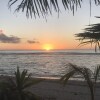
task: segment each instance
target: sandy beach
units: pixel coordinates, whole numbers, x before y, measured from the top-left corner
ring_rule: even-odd
[[[88,87],[87,86],[86,82],[80,81],[71,80],[65,85],[67,86],[63,86],[60,82],[59,84],[59,80],[45,80],[37,84],[30,88],[30,89],[33,93],[42,97],[42,98],[46,98],[42,100],[91,100],[90,92]],[[95,100],[100,100],[100,87],[98,83],[95,91]]]
[[[69,80],[65,86],[58,80],[60,79],[43,79],[43,80],[29,88],[27,89],[36,95],[42,98],[41,100],[91,100],[91,97],[89,87],[88,87],[86,82],[85,81],[73,80]],[[95,100],[100,100],[100,83],[97,83],[95,90]],[[0,80],[3,80],[8,79],[9,76],[0,76]],[[37,78],[36,78],[36,80],[41,80]],[[15,77],[10,77],[13,78]]]

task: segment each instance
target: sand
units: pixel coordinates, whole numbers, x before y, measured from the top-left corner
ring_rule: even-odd
[[[42,99],[43,100],[91,100],[90,90],[89,89],[86,83],[87,82],[76,80],[69,80],[67,84],[64,86],[62,85],[58,79],[46,79],[36,84],[30,88],[28,90],[41,97]],[[100,100],[100,83],[97,83],[95,90],[95,100]],[[2,76],[1,75],[0,80],[4,80],[9,77],[7,76]]]
[[[31,87],[30,90],[31,91],[35,94],[41,96],[42,98],[46,98],[42,100],[91,100],[91,97],[89,89],[87,86],[86,82],[80,81],[71,80],[65,85],[67,86],[63,86],[59,81],[60,80],[45,80]],[[95,100],[100,100],[100,88],[98,83],[95,91]]]

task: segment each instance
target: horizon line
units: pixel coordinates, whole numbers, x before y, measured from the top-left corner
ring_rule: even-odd
[[[33,50],[33,51],[37,50],[38,51],[47,51],[44,49],[0,49],[0,51],[4,51],[2,50],[7,51],[27,51],[25,50],[29,51]],[[81,49],[83,48],[79,49],[75,48],[77,49],[52,49],[48,51],[59,50],[95,50],[93,48],[89,49],[91,48],[85,48]]]

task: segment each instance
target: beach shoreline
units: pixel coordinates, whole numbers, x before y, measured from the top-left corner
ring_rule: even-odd
[[[59,79],[46,79],[36,78],[32,78],[34,81],[34,79],[37,80],[43,80],[38,83],[29,88],[28,87],[28,91],[30,91],[36,95],[41,97],[42,99],[43,100],[91,100],[91,97],[89,87],[87,85],[86,81],[76,80],[69,80],[65,86],[61,83]],[[97,85],[95,95],[95,100],[99,100],[100,98],[100,87],[99,85],[100,83],[97,83]],[[9,78],[10,77],[10,78],[14,78],[15,77],[8,76],[2,76],[4,75],[0,76],[0,80],[5,80]]]
[[[45,79],[39,83],[35,85],[30,88],[30,91],[37,95],[42,96],[40,97],[47,98],[42,100],[91,100],[91,96],[89,88],[86,81],[76,80],[69,80],[65,86],[61,83],[59,79]],[[95,96],[95,100],[99,100],[100,98],[100,88],[99,83],[100,85],[99,81],[96,86]]]

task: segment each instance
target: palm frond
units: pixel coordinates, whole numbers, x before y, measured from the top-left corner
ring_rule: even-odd
[[[96,83],[100,73],[100,65],[99,65],[95,68],[94,73],[94,79],[96,85]]]
[[[9,0],[8,4],[9,6],[10,7],[16,3],[17,4],[18,4],[16,9],[15,11],[19,12],[21,10],[23,12],[25,11],[26,12],[26,16],[28,17],[34,15],[35,19],[37,15],[38,16],[40,17],[40,15],[45,16],[49,13],[52,14],[52,9],[53,7],[55,11],[59,13],[60,9],[60,6],[62,2],[62,4],[65,10],[67,9],[72,11],[74,16],[75,10],[77,10],[77,8],[81,8],[82,2],[86,0],[61,0],[61,2],[59,0]],[[95,6],[96,5],[100,5],[100,1],[99,0],[89,0],[90,8],[90,17],[91,15],[92,1],[94,1]]]
[[[99,48],[100,51],[100,42],[99,44],[100,40],[100,23],[96,24],[93,24],[91,25],[87,28],[85,28],[83,33],[79,33],[74,35],[79,38],[77,39],[82,41],[81,42],[79,45],[80,46],[81,45],[92,44],[90,45],[95,44],[95,52],[97,52],[97,48]]]
[[[62,76],[60,80],[65,86],[66,84],[70,77],[71,78],[75,73],[75,71],[73,70],[63,76]]]
[[[77,74],[80,75],[82,75],[79,73],[82,73],[82,68],[78,67],[78,66],[71,63],[70,62],[67,66],[68,69],[65,75],[61,77],[60,81],[65,85],[69,79],[70,78]]]
[[[27,90],[27,88],[28,88],[34,85],[35,84],[39,83],[40,82],[44,80],[40,79],[33,79],[31,78],[31,74],[28,74],[27,70],[23,70],[22,73],[19,69],[19,67],[17,67],[17,71],[15,73],[15,77],[13,78],[9,78],[3,82],[0,82],[0,94],[2,93],[4,95],[0,95],[0,99],[1,100],[37,100],[36,96]],[[8,99],[5,99],[6,98]]]
[[[18,4],[16,10],[15,11],[19,12],[21,10],[23,13],[25,11],[26,12],[26,16],[28,17],[34,15],[35,19],[37,15],[38,16],[40,17],[40,15],[45,16],[49,13],[52,14],[52,9],[53,7],[55,11],[59,13],[60,11],[60,4],[59,0],[9,0],[8,4],[10,8],[13,4],[17,3],[15,4]],[[76,11],[78,7],[81,7],[82,0],[62,0],[61,2],[65,10],[68,9],[69,10],[70,9],[73,13],[74,15],[75,9],[76,7]]]
[[[94,100],[94,87],[93,83],[91,79],[91,72],[88,68],[84,68],[84,72],[83,73],[85,80],[86,80],[90,90],[91,96],[91,100]]]
[[[90,69],[83,67],[81,67],[70,63],[68,64],[70,68],[67,72],[61,79],[61,82],[62,80],[65,86],[65,84],[68,80],[68,79],[74,75],[80,75],[85,79],[90,90],[91,96],[91,100],[94,100],[94,87],[93,83],[91,79],[93,73],[92,72]]]

